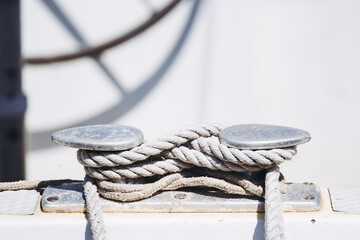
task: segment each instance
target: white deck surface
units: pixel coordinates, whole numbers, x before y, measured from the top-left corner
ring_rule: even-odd
[[[264,240],[264,222],[262,214],[252,213],[140,213],[104,213],[104,221],[108,239],[154,239],[158,240],[179,239],[208,239],[212,240],[225,239],[245,239]],[[83,214],[78,213],[44,213],[38,208],[34,216],[10,216],[0,215],[0,230],[2,239],[14,240],[23,239],[50,239],[54,240],[73,239],[91,239],[90,229]],[[284,213],[285,225],[285,232],[287,239],[300,240],[306,239],[335,240],[340,239],[349,240],[356,239],[360,234],[360,214],[341,214],[332,212],[327,190],[322,188],[323,198],[323,204],[321,210],[316,212],[292,213]]]

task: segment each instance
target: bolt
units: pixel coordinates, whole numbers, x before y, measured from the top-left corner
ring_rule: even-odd
[[[187,196],[187,194],[183,193],[178,193],[174,195],[174,198],[181,200],[186,198]]]
[[[306,200],[314,200],[315,198],[316,197],[312,194],[307,194],[303,195],[303,198]]]
[[[57,201],[61,198],[60,197],[56,195],[52,195],[52,196],[47,197],[46,201],[47,199],[47,201],[52,203]]]
[[[307,182],[302,183],[305,185],[315,185],[313,183]]]

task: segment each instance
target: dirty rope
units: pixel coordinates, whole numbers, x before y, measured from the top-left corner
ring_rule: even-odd
[[[84,166],[86,173],[84,181],[84,190],[88,215],[94,239],[99,240],[105,239],[105,230],[103,221],[99,193],[103,198],[126,202],[148,198],[160,191],[173,190],[186,187],[206,187],[218,189],[230,194],[265,197],[265,240],[285,239],[282,213],[280,187],[280,174],[278,165],[292,158],[296,153],[296,147],[278,149],[260,150],[241,150],[221,144],[218,138],[219,132],[223,129],[222,125],[215,124],[213,125],[202,125],[183,129],[172,135],[162,137],[155,141],[146,142],[139,146],[127,151],[110,152],[79,150],[77,154],[78,161]]]

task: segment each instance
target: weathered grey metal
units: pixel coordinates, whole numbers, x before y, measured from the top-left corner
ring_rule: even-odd
[[[310,135],[308,132],[299,129],[281,126],[260,124],[243,124],[229,127],[222,130],[219,135],[220,141],[224,144],[228,146],[233,147],[240,149],[251,149],[255,150],[264,149],[281,148],[293,146],[307,142],[310,140]]]
[[[34,214],[37,204],[39,196],[39,193],[35,190],[20,190],[16,191],[8,191],[0,192],[0,215],[30,215]]]
[[[259,212],[263,211],[264,205],[264,201],[253,197],[246,197],[231,195],[218,191],[207,191],[203,189],[198,189],[195,191],[171,191],[163,192],[150,198],[138,201],[125,203],[101,199],[102,209],[105,212],[198,212]],[[45,189],[42,199],[42,210],[45,212],[84,212],[85,204],[83,197],[83,187],[81,183],[72,183],[54,187],[49,186]],[[282,203],[285,211],[316,211],[320,209],[321,196],[319,188],[315,184],[287,183],[282,194]]]
[[[336,212],[350,214],[360,214],[360,187],[332,187],[334,188],[329,188],[329,190],[332,206],[333,211]]]
[[[109,151],[126,150],[135,147],[139,145],[143,142],[144,137],[142,131],[134,127],[126,126],[122,125],[108,124],[106,125],[100,125],[86,126],[66,129],[64,130],[58,131],[52,134],[52,141],[55,143],[66,146],[81,149],[90,150],[105,151]]]

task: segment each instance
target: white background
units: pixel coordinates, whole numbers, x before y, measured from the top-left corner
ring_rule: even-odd
[[[189,36],[178,57],[157,86],[141,101],[114,122],[134,126],[143,130],[146,139],[152,139],[187,125],[205,122],[222,122],[231,124],[250,123],[263,123],[290,126],[307,130],[312,136],[311,142],[298,147],[298,154],[293,161],[280,166],[288,181],[311,181],[323,186],[359,186],[360,148],[360,114],[358,106],[360,102],[360,2],[356,0],[248,0],[204,0]],[[24,91],[28,98],[26,125],[28,134],[46,130],[58,130],[95,115],[126,97],[118,93],[92,59],[84,58],[78,60],[43,66],[25,66],[23,73]],[[149,30],[128,42],[105,53],[101,58],[129,93],[142,84],[157,68],[174,45],[188,17],[192,4],[191,0],[183,2],[170,14]],[[57,2],[90,45],[97,45],[127,31],[149,17],[151,11],[144,2],[156,8],[162,7],[165,1],[77,1],[63,0]],[[22,35],[24,56],[42,56],[78,50],[79,45],[41,1],[22,1]],[[85,173],[76,160],[75,150],[59,146],[32,151],[29,138],[27,158],[27,179],[82,178]]]

